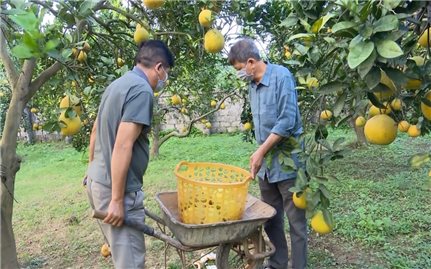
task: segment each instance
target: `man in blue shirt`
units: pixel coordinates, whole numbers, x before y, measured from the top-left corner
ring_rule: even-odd
[[[277,209],[277,214],[265,224],[265,230],[269,238],[276,248],[275,254],[271,256],[265,268],[288,269],[288,249],[284,229],[284,211],[288,218],[290,230],[292,269],[301,269],[306,267],[307,257],[307,223],[304,210],[298,208],[293,204],[292,193],[288,190],[295,185],[296,172],[287,172],[283,170],[279,162],[276,148],[284,138],[292,137],[297,138],[303,131],[299,109],[297,102],[297,95],[294,78],[288,69],[279,65],[265,63],[261,58],[258,50],[253,40],[249,39],[242,39],[233,45],[228,56],[229,63],[237,70],[238,77],[249,82],[249,95],[256,139],[259,146],[250,158],[250,171],[253,178],[258,177],[262,200]],[[270,150],[273,155],[271,164],[267,165],[267,160]],[[296,156],[292,156],[293,160],[298,164]]]

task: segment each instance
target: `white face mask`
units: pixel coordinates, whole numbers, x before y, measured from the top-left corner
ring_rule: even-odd
[[[237,71],[237,77],[243,80],[243,81],[250,82],[252,81],[253,77],[254,77],[252,73],[251,74],[247,73],[246,69],[247,65],[246,63],[246,66],[240,70]]]
[[[156,91],[158,91],[164,88],[168,79],[168,74],[162,66],[163,71],[165,72],[166,76],[164,80],[161,80],[159,77],[156,87]]]

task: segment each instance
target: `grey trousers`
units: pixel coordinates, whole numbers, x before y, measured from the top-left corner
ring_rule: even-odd
[[[144,234],[137,230],[126,226],[116,227],[98,220],[100,226],[103,234],[110,245],[112,257],[115,268],[120,269],[141,269],[145,267],[145,247]],[[108,187],[87,178],[87,192],[90,204],[93,209],[104,211],[107,212],[111,197],[111,188]],[[145,218],[145,213],[143,203],[144,195],[142,191],[126,193],[124,199],[125,214],[130,219],[135,219],[144,222]]]
[[[267,179],[259,178],[259,183],[262,200],[275,208],[277,212],[275,216],[265,223],[265,230],[270,240],[274,245],[276,249],[274,255],[269,258],[269,265],[277,269],[288,269],[288,249],[284,227],[284,213],[286,213],[289,222],[291,243],[291,260],[293,269],[301,269],[306,268],[307,260],[307,221],[305,215],[305,210],[295,207],[292,198],[293,193],[287,190],[294,186],[295,180],[286,180],[274,183],[269,183]]]

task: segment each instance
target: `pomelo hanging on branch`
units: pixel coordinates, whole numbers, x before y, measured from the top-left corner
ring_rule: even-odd
[[[225,42],[224,37],[221,33],[221,32],[216,29],[211,29],[205,34],[204,39],[204,47],[207,52],[212,53],[216,53],[220,52],[223,48]]]

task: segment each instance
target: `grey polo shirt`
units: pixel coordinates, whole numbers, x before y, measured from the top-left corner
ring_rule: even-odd
[[[139,68],[135,67],[133,70],[128,72],[110,84],[105,91],[102,98],[98,113],[97,127],[94,154],[94,159],[90,164],[87,173],[88,176],[95,181],[106,186],[111,186],[111,159],[119,125],[122,122],[132,122],[143,125],[142,131],[133,146],[131,163],[128,170],[126,184],[126,192],[131,192],[139,190],[142,188],[143,177],[149,161],[149,142],[148,135],[150,131],[153,109],[153,92],[146,76]]]
[[[282,66],[268,63],[263,77],[259,84],[251,82],[249,86],[249,94],[257,144],[262,145],[272,132],[273,133],[285,137],[298,137],[303,131],[301,118],[299,108],[297,102],[297,95],[294,77],[288,69]],[[267,155],[257,175],[261,178],[267,177],[269,182],[272,183],[283,180],[296,178],[296,172],[285,172],[279,162],[277,150],[272,159],[271,165],[267,166]],[[296,165],[300,165],[296,154],[291,154]]]

